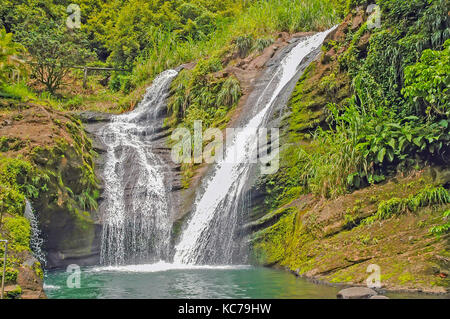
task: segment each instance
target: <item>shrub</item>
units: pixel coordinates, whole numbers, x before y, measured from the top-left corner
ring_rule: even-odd
[[[253,36],[249,35],[245,36],[241,36],[237,37],[235,41],[236,47],[240,57],[243,58],[247,56],[254,44],[254,40]]]
[[[4,227],[10,239],[11,249],[19,252],[26,250],[30,250],[29,245],[31,233],[30,225],[28,220],[24,217],[20,216],[11,217],[5,218],[4,223]]]
[[[424,51],[419,62],[413,65],[406,67],[405,72],[405,86],[402,91],[405,97],[409,98],[411,104],[415,106],[419,113],[426,114],[429,116],[449,116],[450,98],[450,40],[446,40],[443,51],[434,51],[429,49]]]
[[[260,38],[256,40],[253,46],[252,50],[254,50],[258,52],[262,52],[265,48],[273,44],[274,42],[275,41],[271,38]]]
[[[241,90],[239,81],[235,78],[235,77],[231,76],[230,77],[226,79],[223,83],[219,92],[217,96],[217,103],[220,105],[224,105],[229,107],[236,103],[239,99],[241,95]]]

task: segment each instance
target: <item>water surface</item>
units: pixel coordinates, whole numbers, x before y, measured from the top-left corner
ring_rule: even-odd
[[[288,299],[293,298],[335,298],[338,288],[322,285],[317,285],[297,277],[285,271],[247,266],[198,266],[176,265],[160,263],[153,265],[143,265],[112,267],[95,267],[83,268],[81,274],[80,288],[67,288],[66,280],[70,274],[63,271],[48,272],[45,281],[45,291],[49,298],[156,298],[252,298]]]

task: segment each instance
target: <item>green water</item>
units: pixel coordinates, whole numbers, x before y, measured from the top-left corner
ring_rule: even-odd
[[[104,299],[113,298],[134,298],[138,299],[147,298],[163,299],[168,298],[203,298],[207,299],[216,298],[305,299],[335,299],[339,288],[325,285],[318,285],[297,277],[285,271],[264,268],[245,266],[206,267],[182,266],[161,263],[153,265],[143,265],[116,267],[90,267],[81,269],[79,288],[68,288],[67,281],[70,273],[62,271],[47,272],[45,280],[45,290],[48,298],[62,298],[81,299],[100,298]],[[421,298],[432,296],[409,294],[392,294],[386,294],[391,298]]]
[[[206,268],[198,267],[182,269],[150,269],[143,267],[132,267],[106,268],[81,268],[80,288],[67,288],[68,273],[63,271],[48,272],[45,279],[45,290],[48,298],[162,298],[300,298],[335,298],[338,288],[321,285],[316,285],[301,279],[287,272],[270,269],[243,266],[239,267],[210,267]]]

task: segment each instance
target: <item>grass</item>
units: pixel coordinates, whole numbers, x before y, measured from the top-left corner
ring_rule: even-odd
[[[89,85],[96,93],[91,95],[91,90],[84,92],[68,92],[70,89],[61,88],[59,95],[52,95],[45,91],[38,93],[24,83],[8,84],[0,88],[0,99],[8,99],[14,104],[22,102],[35,104],[50,107],[55,110],[60,111],[69,111],[89,109],[93,111],[108,112],[122,112],[133,108],[140,98],[140,89],[127,95],[120,91],[116,92],[112,92],[109,88],[100,86],[95,83],[96,78],[90,78]]]
[[[395,215],[403,214],[409,211],[414,212],[423,207],[442,205],[450,203],[450,194],[444,187],[426,187],[414,196],[412,195],[407,198],[392,198],[386,201],[382,201],[379,205],[376,214],[363,220],[362,224],[368,225],[374,223],[372,222],[388,219]]]
[[[248,37],[263,38],[281,31],[291,32],[306,31],[319,31],[327,29],[338,21],[338,15],[335,0],[275,0],[269,1],[259,0],[253,2],[241,13],[232,18],[227,18],[217,21],[218,28],[210,37],[197,40],[189,38],[185,41],[180,42],[178,36],[174,33],[156,29],[151,36],[152,50],[141,56],[137,63],[133,73],[133,81],[137,84],[146,83],[164,70],[175,67],[181,64],[211,55],[215,52],[223,50],[231,45],[235,39],[241,39],[240,45],[248,45]]]

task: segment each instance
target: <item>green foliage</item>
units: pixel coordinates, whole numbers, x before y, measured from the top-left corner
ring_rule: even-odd
[[[9,291],[6,297],[9,299],[15,299],[19,297],[22,293],[22,290],[20,286],[18,285],[16,285],[16,286],[13,290]]]
[[[114,92],[121,91],[126,94],[130,93],[131,88],[132,90],[132,85],[131,78],[130,76],[122,75],[121,75],[114,73],[110,79],[109,82],[109,86],[110,90]]]
[[[301,150],[299,156],[306,164],[302,173],[301,178],[309,187],[312,192],[328,197],[335,197],[343,194],[353,188],[357,189],[369,184],[377,183],[383,181],[390,168],[394,169],[410,167],[416,163],[416,157],[411,158],[411,153],[426,160],[433,158],[439,159],[445,154],[450,138],[447,121],[443,120],[437,123],[421,123],[418,117],[411,116],[403,119],[399,118],[392,111],[380,107],[371,112],[367,112],[363,109],[360,110],[352,103],[340,115],[335,105],[329,105],[333,120],[333,130],[324,130],[320,128],[316,131],[314,144],[318,147],[311,155]]]
[[[0,152],[15,151],[17,151],[25,147],[25,142],[22,140],[18,138],[10,138],[6,136],[1,136],[0,139]]]
[[[307,186],[307,190],[326,197],[335,197],[370,184],[381,182],[389,175],[406,168],[432,162],[443,164],[448,162],[447,152],[450,138],[448,124],[448,61],[448,44],[442,46],[449,34],[448,2],[419,0],[414,2],[394,1],[378,1],[384,11],[382,28],[369,31],[365,22],[358,30],[348,31],[345,43],[333,43],[334,48],[345,44],[348,48],[338,59],[339,72],[347,72],[352,80],[353,96],[342,105],[328,104],[329,116],[326,124],[315,132],[311,146],[303,147],[299,152],[300,184]],[[331,74],[322,78],[320,88],[329,101],[339,92],[336,69]],[[306,116],[305,110],[293,108],[295,119]],[[369,46],[361,45],[361,37],[370,34]],[[348,2],[349,8],[359,5],[364,2]],[[310,114],[310,126],[314,126],[314,114]]]
[[[248,55],[249,51],[250,51],[254,44],[254,38],[250,35],[246,35],[248,36],[240,36],[236,38],[235,43],[239,54],[241,58],[242,58]]]
[[[214,25],[207,30],[209,36],[198,36],[201,15],[194,20],[190,19],[181,19],[188,24],[183,27],[184,31],[175,30],[168,28],[155,27],[148,33],[147,38],[150,44],[137,59],[133,75],[134,82],[139,83],[152,78],[165,69],[177,66],[182,63],[213,55],[223,50],[229,45],[239,43],[240,51],[243,54],[252,50],[260,51],[270,43],[269,37],[274,33],[280,31],[289,31],[294,32],[298,31],[323,30],[333,25],[337,20],[338,15],[334,7],[335,0],[311,0],[305,1],[279,0],[273,1],[257,0],[249,3],[245,6],[241,1],[224,1],[210,12],[215,15]],[[189,16],[197,16],[190,11]]]
[[[435,226],[430,229],[430,233],[431,233],[439,238],[441,236],[449,232],[450,230],[450,223],[449,219],[450,215],[450,210],[446,210],[443,214],[443,219],[444,223],[441,225]]]
[[[83,33],[72,32],[66,31],[65,26],[61,27],[63,24],[52,21],[46,21],[32,27],[24,26],[17,30],[17,37],[26,48],[33,58],[31,65],[34,77],[45,86],[50,93],[54,93],[63,83],[64,79],[69,73],[71,66],[83,65],[92,56],[90,51],[87,49],[88,43]]]
[[[274,40],[271,38],[258,38],[260,39],[256,39],[252,49],[258,52],[261,52],[267,47],[274,43]]]
[[[10,283],[16,282],[18,274],[18,270],[7,266],[5,276],[5,282],[12,282]],[[3,259],[0,260],[0,265],[1,269],[3,269]],[[3,272],[4,271],[1,271],[0,274],[0,279],[2,278]]]
[[[222,69],[222,65],[219,59],[213,57],[200,61],[192,71],[186,70],[182,71],[172,84],[172,89],[173,94],[169,100],[168,107],[169,113],[172,117],[172,126],[180,121],[193,130],[194,121],[198,120],[202,120],[204,129],[222,124],[226,114],[232,107],[236,105],[241,95],[241,88],[238,80],[232,76],[225,78],[215,78],[214,73]]]
[[[4,85],[9,79],[13,70],[24,72],[23,62],[19,56],[25,52],[25,48],[20,44],[13,41],[13,33],[6,33],[6,30],[0,26],[0,87]]]
[[[39,192],[39,186],[41,179],[32,165],[28,162],[21,159],[13,159],[0,156],[0,210],[2,213],[6,213],[14,215],[22,214],[25,203],[25,196],[31,199],[37,197]]]
[[[36,94],[29,89],[23,82],[19,82],[21,83],[4,84],[0,89],[0,97],[14,99],[25,102],[36,98]]]
[[[306,185],[311,192],[327,197],[335,197],[343,194],[348,190],[349,176],[353,173],[363,171],[365,162],[362,152],[358,151],[356,147],[358,143],[358,137],[363,124],[359,121],[353,121],[347,126],[343,118],[341,123],[336,126],[334,134],[319,128],[315,134],[314,139],[314,152],[308,153],[301,147],[298,154],[300,161],[305,164],[300,174],[300,179],[304,185]],[[354,182],[357,186],[361,182],[355,178]]]
[[[15,251],[18,252],[26,250],[30,250],[29,244],[31,233],[30,225],[28,221],[25,217],[19,216],[9,217],[4,219],[3,227],[7,234],[10,241],[9,244],[10,248]]]
[[[449,117],[450,99],[450,40],[446,40],[443,51],[434,51],[430,49],[423,51],[422,56],[419,63],[409,66],[405,70],[405,86],[402,91],[406,97],[410,99],[411,103],[416,105],[419,112],[424,113],[430,116],[436,115]]]
[[[412,195],[407,198],[393,198],[386,201],[382,201],[379,205],[376,214],[365,219],[362,223],[368,225],[378,220],[378,221],[387,219],[399,214],[403,214],[407,212],[415,212],[420,208],[435,205],[442,205],[450,203],[450,194],[444,187],[427,187],[415,195]]]
[[[241,95],[241,90],[239,81],[234,77],[232,76],[226,79],[223,83],[219,92],[217,96],[217,101],[218,105],[232,106],[233,105],[238,102],[239,99]]]

